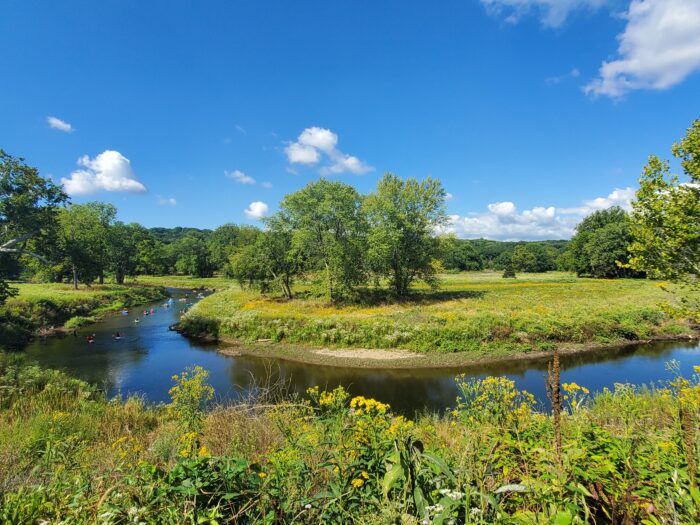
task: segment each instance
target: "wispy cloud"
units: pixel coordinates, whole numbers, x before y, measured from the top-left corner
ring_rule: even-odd
[[[74,129],[71,124],[65,121],[54,116],[47,116],[47,123],[52,129],[56,129],[65,132],[69,133],[75,130]]]
[[[264,188],[269,189],[273,187],[273,185],[271,182],[267,181],[266,181],[261,184],[261,186]]]
[[[507,23],[515,24],[524,16],[533,12],[537,13],[543,25],[547,27],[560,27],[574,11],[581,10],[594,11],[607,4],[613,4],[618,0],[481,0],[481,2],[492,15],[502,17]]]
[[[258,220],[266,216],[269,210],[268,206],[265,202],[259,201],[255,201],[250,203],[248,207],[244,211],[245,215],[249,218]]]
[[[254,185],[256,182],[254,178],[247,175],[243,172],[237,169],[231,172],[224,171],[224,175],[229,178],[241,184],[248,185]]]
[[[242,134],[247,136],[247,131],[241,125],[237,124],[235,124],[235,126],[236,130],[240,132]]]
[[[72,172],[69,178],[61,178],[61,182],[65,188],[67,193],[71,195],[90,195],[101,191],[110,192],[118,192],[139,193],[146,192],[146,188],[136,177],[129,160],[118,151],[106,150],[92,159],[85,155],[76,162],[84,168]]]
[[[545,83],[549,85],[556,85],[570,79],[575,79],[580,77],[580,73],[579,69],[575,68],[565,74],[557,76],[549,77],[545,79]]]
[[[305,129],[299,136],[296,141],[288,144],[284,149],[290,164],[315,165],[323,162],[319,169],[319,173],[325,175],[340,174],[344,173],[363,174],[375,169],[355,156],[346,154],[337,148],[338,136],[329,129],[317,127],[311,127]]]
[[[162,206],[168,205],[171,206],[175,206],[177,203],[176,199],[172,197],[166,198],[168,197],[163,197],[159,195],[157,198],[158,200],[158,204]]]

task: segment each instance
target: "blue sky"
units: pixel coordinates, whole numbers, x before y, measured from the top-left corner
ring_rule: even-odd
[[[3,78],[0,88],[0,147],[38,167],[41,173],[65,184],[76,202],[99,200],[115,203],[123,220],[154,226],[215,227],[227,222],[259,224],[258,217],[274,212],[281,197],[324,175],[344,181],[367,193],[386,170],[404,177],[440,177],[451,196],[448,205],[453,230],[460,236],[505,239],[566,238],[582,215],[611,204],[628,205],[641,168],[650,152],[670,157],[669,148],[700,113],[700,0],[548,0],[342,1],[140,2],[134,1],[66,2],[5,0],[2,5],[0,38]]]

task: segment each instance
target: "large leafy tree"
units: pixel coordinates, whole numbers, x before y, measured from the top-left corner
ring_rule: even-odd
[[[569,263],[574,271],[580,276],[589,276],[601,278],[607,278],[639,276],[639,273],[627,267],[629,258],[628,249],[632,240],[630,216],[621,207],[612,207],[604,210],[598,210],[587,217],[577,226],[576,233],[569,244]]]
[[[136,276],[138,265],[138,247],[140,242],[148,239],[148,231],[142,226],[136,223],[130,224],[125,224],[118,221],[111,226],[108,231],[107,248],[107,267],[114,275],[116,284],[123,284],[126,276]]]
[[[178,273],[196,276],[197,277],[211,277],[214,272],[214,265],[212,262],[209,248],[205,240],[198,236],[194,235],[189,235],[179,240],[170,247],[175,259],[175,268]]]
[[[217,269],[223,269],[229,262],[230,257],[238,251],[247,246],[252,246],[257,240],[260,230],[254,226],[230,224],[225,224],[214,230],[208,239],[209,250],[210,250],[212,262]]]
[[[440,243],[434,232],[446,224],[447,218],[445,211],[445,191],[439,180],[428,178],[422,181],[412,179],[403,180],[388,172],[380,181],[376,191],[365,198],[364,209],[369,223],[368,248],[368,256],[371,269],[378,275],[387,278],[394,293],[399,297],[407,294],[411,285],[416,279],[420,279],[431,285],[437,285],[435,261],[439,256]]]
[[[22,158],[14,157],[0,149],[0,256],[5,257],[27,254],[44,262],[48,262],[41,253],[47,241],[55,235],[56,217],[59,208],[68,198],[60,187],[49,180],[41,177],[36,168],[27,165]],[[4,279],[5,264],[0,269],[0,305],[13,292]],[[27,244],[30,240],[36,248],[32,251]]]
[[[684,174],[691,180],[681,184],[679,176],[671,173],[669,163],[654,155],[650,156],[642,174],[631,217],[633,241],[630,247],[631,256],[630,266],[655,276],[700,287],[700,119],[697,119],[680,142],[673,145],[672,150],[674,156],[680,159]]]
[[[280,220],[289,225],[293,233],[293,243],[298,259],[303,260],[308,268],[321,273],[325,286],[326,295],[334,301],[347,296],[355,286],[365,283],[366,277],[364,258],[366,243],[366,225],[361,208],[362,198],[352,186],[340,182],[321,179],[309,184],[301,190],[285,196],[280,206]]]
[[[242,286],[258,287],[262,292],[267,292],[275,285],[287,299],[291,299],[293,295],[292,287],[294,280],[300,273],[302,268],[298,254],[293,245],[293,232],[289,223],[284,214],[277,214],[266,221],[267,229],[263,232],[259,232],[255,243],[244,247],[231,256],[229,267],[231,276],[237,279]]]
[[[58,218],[59,228],[57,243],[64,259],[64,266],[68,268],[75,290],[80,282],[89,284],[99,277],[101,281],[108,266],[109,230],[116,215],[116,208],[110,204],[93,202],[85,204],[73,204],[61,211]]]
[[[170,257],[166,245],[160,241],[154,239],[149,236],[138,242],[136,248],[136,258],[137,264],[136,271],[139,274],[154,275],[160,275],[168,273],[170,269]]]

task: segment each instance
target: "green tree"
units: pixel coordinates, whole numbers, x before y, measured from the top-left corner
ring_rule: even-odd
[[[58,218],[59,229],[58,238],[58,245],[64,259],[64,264],[68,269],[71,275],[74,288],[78,289],[78,282],[90,283],[98,278],[102,278],[107,266],[107,253],[110,225],[116,214],[116,210],[111,204],[97,203],[73,204],[60,211]]]
[[[254,245],[261,230],[253,226],[246,225],[226,224],[217,228],[209,237],[208,244],[211,255],[212,262],[217,269],[222,270],[229,262],[231,256],[236,252],[247,246]]]
[[[658,277],[697,286],[700,279],[700,118],[687,130],[686,136],[672,147],[673,155],[680,159],[684,174],[692,181],[683,185],[677,175],[670,173],[669,162],[660,160],[657,156],[650,156],[642,174],[631,217],[631,232],[634,239],[630,247],[631,257],[629,263],[631,267]]]
[[[182,238],[172,245],[171,248],[175,261],[175,268],[178,273],[196,276],[197,277],[212,277],[214,270],[214,266],[212,262],[208,246],[205,240],[195,235],[189,235]]]
[[[529,249],[527,245],[522,244],[515,247],[511,254],[511,259],[512,267],[515,271],[522,272],[535,272],[540,271],[538,265],[537,257],[533,251]]]
[[[448,270],[471,271],[479,271],[483,269],[483,262],[481,257],[473,246],[469,241],[457,239],[453,234],[440,237],[440,246],[441,258],[444,268]]]
[[[293,296],[292,286],[294,280],[300,273],[302,269],[298,255],[293,245],[293,232],[289,223],[282,214],[278,214],[266,220],[267,230],[259,234],[254,244],[246,246],[232,255],[229,267],[231,276],[238,280],[241,286],[257,287],[263,292],[269,291],[273,285],[277,286],[284,296],[290,300]]]
[[[632,241],[631,224],[628,214],[621,207],[613,207],[603,210],[598,210],[587,217],[577,226],[575,235],[571,240],[569,247],[570,256],[569,261],[574,271],[580,276],[590,276],[599,278],[636,277],[641,275],[626,266],[629,260],[628,249]]]
[[[155,275],[161,275],[169,273],[170,265],[170,258],[165,244],[155,239],[151,238],[149,233],[150,236],[138,242],[136,248],[136,271],[138,274]]]
[[[339,182],[322,179],[309,184],[301,190],[285,196],[280,206],[280,220],[289,225],[293,233],[293,244],[298,258],[311,270],[323,272],[326,294],[333,301],[346,296],[353,291],[354,287],[366,282],[364,259],[366,243],[366,225],[361,208],[361,197],[352,186]]]
[[[445,192],[439,180],[428,178],[420,182],[414,179],[403,180],[388,172],[379,182],[376,192],[366,196],[364,207],[369,224],[369,239],[368,257],[372,271],[380,276],[388,278],[394,293],[398,296],[405,296],[414,280],[420,279],[432,286],[437,286],[433,261],[439,257],[439,241],[434,233],[448,221],[445,212]]]
[[[36,252],[43,251],[56,235],[56,217],[59,207],[67,201],[67,197],[60,187],[49,180],[41,177],[36,168],[28,166],[22,158],[14,157],[0,149],[0,255],[4,260],[0,270],[0,306],[14,292],[6,282],[6,271],[12,268],[15,264],[4,264],[5,261],[15,263],[9,259],[25,254],[46,263],[48,259]],[[30,239],[36,248],[32,250],[27,246]]]
[[[148,234],[147,230],[138,224],[125,224],[121,222],[117,222],[108,229],[107,256],[108,268],[114,275],[116,284],[123,284],[126,276],[133,276],[137,274],[138,260],[138,247],[139,243],[147,238]]]

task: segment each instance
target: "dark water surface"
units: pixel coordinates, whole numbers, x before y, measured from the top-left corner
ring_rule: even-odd
[[[288,381],[292,390],[303,393],[310,386],[333,387],[342,384],[354,394],[372,397],[391,404],[395,410],[409,414],[421,410],[442,410],[454,405],[457,392],[454,380],[455,375],[463,372],[471,376],[506,375],[515,381],[519,388],[532,392],[542,403],[546,401],[544,382],[547,360],[520,360],[468,368],[442,369],[364,369],[322,366],[250,357],[229,357],[218,354],[216,345],[191,341],[167,328],[178,320],[182,311],[193,298],[193,293],[183,302],[184,290],[171,290],[174,302],[170,308],[164,308],[163,302],[147,307],[156,309],[153,315],[143,316],[144,306],[131,310],[128,316],[116,316],[78,331],[77,337],[51,338],[46,341],[35,341],[25,352],[42,366],[62,369],[70,374],[103,387],[111,395],[139,394],[154,402],[169,400],[167,390],[172,386],[171,376],[191,365],[200,365],[210,371],[210,379],[219,400],[235,399],[247,393],[253,377],[258,381],[272,374]],[[569,356],[562,359],[562,382],[574,381],[595,391],[619,383],[648,384],[671,377],[664,364],[677,359],[685,376],[692,374],[692,365],[700,365],[700,344],[696,342],[665,342],[632,346],[621,349]],[[84,338],[94,332],[95,343],[89,344]],[[118,330],[122,339],[116,340],[111,337]]]

